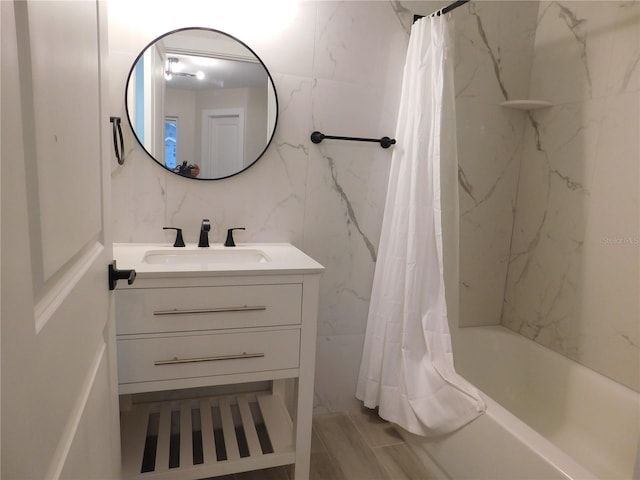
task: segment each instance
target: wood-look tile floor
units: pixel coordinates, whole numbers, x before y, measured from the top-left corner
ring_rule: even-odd
[[[374,411],[364,408],[362,410],[339,413],[316,415],[313,419],[310,480],[430,480],[434,478],[425,468],[411,449],[404,441],[391,424],[379,418]],[[220,477],[215,480],[290,480],[288,467],[274,468]]]

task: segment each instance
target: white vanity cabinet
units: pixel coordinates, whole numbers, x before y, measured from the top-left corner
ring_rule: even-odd
[[[197,479],[294,463],[295,479],[308,479],[310,450],[319,276],[324,268],[290,245],[261,245],[269,265],[211,263],[206,266],[186,262],[166,265],[144,264],[144,254],[151,246],[117,245],[113,247],[119,268],[136,268],[137,278],[133,285],[119,284],[115,292],[118,362],[118,381],[121,398],[121,422],[123,477],[134,479]],[[224,386],[224,394],[201,394],[215,388],[200,388],[197,395],[184,395],[185,389]],[[164,392],[150,395],[135,395],[149,392]],[[137,248],[140,254],[130,255]]]

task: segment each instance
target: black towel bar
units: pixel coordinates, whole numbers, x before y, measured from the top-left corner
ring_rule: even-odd
[[[321,143],[324,139],[341,140],[368,142],[380,143],[380,146],[385,149],[396,143],[396,140],[388,137],[383,137],[379,139],[365,138],[354,137],[334,136],[325,135],[318,131],[314,131],[311,135],[311,141],[316,144]]]

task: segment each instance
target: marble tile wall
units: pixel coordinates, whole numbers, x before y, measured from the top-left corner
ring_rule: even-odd
[[[640,257],[638,193],[640,189],[638,133],[640,129],[640,2],[622,1],[542,1],[539,6],[530,89],[531,98],[551,101],[554,107],[529,113],[526,118],[516,213],[502,324],[636,390],[640,389]]]
[[[168,173],[150,160],[134,141],[126,123],[127,161],[123,167],[114,166],[111,172],[115,242],[171,242],[173,236],[161,230],[164,225],[183,227],[186,241],[196,242],[201,218],[211,218],[214,242],[223,242],[223,233],[227,227],[243,226],[248,229],[236,236],[236,241],[290,241],[327,267],[322,280],[319,316],[316,385],[316,411],[338,411],[357,406],[354,394],[366,325],[368,306],[392,151],[373,144],[327,141],[317,146],[308,139],[313,129],[336,135],[376,137],[394,135],[411,14],[395,2],[366,1],[350,2],[315,1],[244,2],[157,1],[151,10],[140,5],[146,2],[110,0],[109,32],[111,61],[111,115],[125,116],[124,93],[128,71],[138,52],[157,36],[172,29],[196,25],[224,30],[250,44],[272,72],[281,109],[275,139],[263,158],[247,171],[232,178],[213,182],[191,181]]]
[[[454,11],[456,34],[456,56],[455,79],[459,174],[460,233],[459,244],[459,325],[464,326],[495,325],[500,323],[510,247],[525,118],[522,113],[501,107],[500,102],[527,98],[536,24],[537,2],[531,1],[504,2],[504,1],[472,2]]]
[[[164,172],[135,144],[125,121],[127,163],[112,169],[114,242],[171,242],[172,234],[161,231],[164,225],[182,226],[187,241],[195,242],[203,216],[212,219],[214,241],[220,242],[225,228],[242,225],[248,229],[237,241],[288,241],[303,249],[327,267],[321,283],[316,382],[316,411],[337,411],[356,407],[354,392],[361,354],[391,153],[374,145],[327,141],[315,146],[308,138],[311,131],[358,136],[394,136],[402,72],[412,13],[427,14],[448,3],[444,1],[359,1],[201,2],[194,0],[158,0],[150,10],[141,2],[109,0],[109,30],[111,73],[111,115],[125,116],[124,91],[127,73],[138,52],[155,37],[172,29],[195,25],[221,29],[247,42],[270,68],[278,91],[280,115],[273,144],[259,162],[241,175],[217,182],[189,181]],[[456,80],[460,199],[460,322],[465,325],[499,324],[508,268],[512,268],[503,323],[526,334],[523,309],[514,309],[527,289],[514,281],[526,255],[509,255],[520,164],[537,151],[532,119],[542,122],[543,111],[532,117],[500,107],[499,102],[528,96],[530,78],[542,85],[541,56],[532,62],[536,33],[537,2],[481,1],[462,7],[453,14],[456,24]],[[583,346],[581,355],[604,356],[598,338],[599,330],[622,327],[614,337],[637,349],[637,338],[622,319],[627,309],[622,301],[603,311],[599,298],[609,290],[632,289],[617,272],[633,268],[623,252],[637,252],[630,245],[616,245],[620,238],[634,238],[621,210],[611,216],[610,201],[626,202],[632,176],[615,177],[602,161],[596,166],[604,172],[598,187],[591,186],[591,200],[597,195],[609,199],[590,210],[603,212],[599,223],[584,224],[596,236],[607,230],[602,242],[582,247],[595,249],[587,269],[610,279],[604,286],[593,282],[581,292],[591,303],[582,306],[603,313],[584,317],[581,329],[593,324],[591,340]],[[637,30],[627,27],[616,39],[620,60],[610,65],[611,78],[601,84],[594,67],[589,72],[594,91],[608,89],[622,109],[637,89]],[[608,133],[599,135],[601,152],[617,141],[616,123],[639,121],[627,107],[627,117],[607,116]],[[526,229],[535,229],[536,212],[517,217],[514,244],[523,251],[529,245]],[[567,140],[574,138],[566,121],[580,112],[568,105],[547,128],[567,128]],[[605,157],[624,166],[638,155]],[[616,12],[631,11],[637,6],[619,3]],[[571,147],[571,142],[558,140],[557,149]],[[595,103],[589,107],[600,120]],[[601,101],[602,109],[616,105]],[[531,197],[531,208],[541,202]],[[554,172],[549,179],[563,180]],[[612,321],[611,311],[621,312]],[[586,140],[593,137],[577,130]],[[525,213],[524,200],[517,200]]]

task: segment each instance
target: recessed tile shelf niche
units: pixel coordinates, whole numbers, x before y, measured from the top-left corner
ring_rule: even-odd
[[[552,103],[547,101],[539,100],[512,100],[508,101],[500,102],[500,106],[513,109],[523,110],[527,111],[551,107]]]

